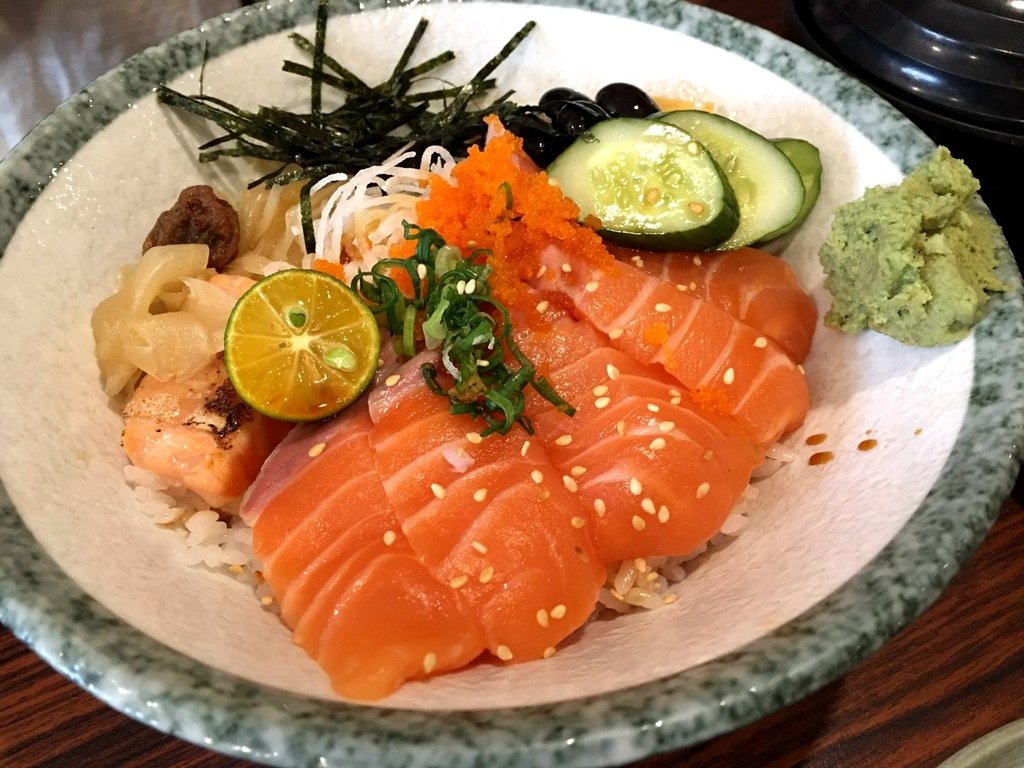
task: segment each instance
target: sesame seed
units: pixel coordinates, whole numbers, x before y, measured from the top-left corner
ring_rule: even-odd
[[[580,477],[587,472],[587,468],[583,466],[577,465],[570,468],[570,474],[574,477]]]
[[[525,457],[528,451],[530,446],[530,440],[525,440],[521,448],[520,452],[522,457]]]
[[[498,658],[504,661],[509,661],[513,658],[513,654],[509,647],[505,645],[499,645],[496,650],[496,654]]]
[[[541,265],[538,270],[536,274],[537,279],[538,278],[543,277],[547,270],[547,269],[546,265]]]
[[[596,498],[593,503],[593,505],[595,512],[599,517],[604,517],[605,513],[606,515],[607,508],[606,504],[602,498]]]
[[[625,436],[626,430],[626,426],[625,421],[620,420],[616,424],[616,431],[620,437]]]
[[[653,500],[646,496],[641,502],[641,507],[647,514],[654,515],[656,512],[656,508]]]
[[[566,615],[567,609],[564,604],[558,604],[552,608],[550,612],[550,616],[555,619],[561,619]]]
[[[472,444],[480,444],[482,441],[482,437],[479,433],[475,432],[468,432],[465,436],[468,442]]]
[[[612,328],[608,333],[609,339],[615,340],[619,338],[623,335],[624,331],[622,328]]]
[[[446,491],[444,487],[436,483],[432,483],[430,487],[433,494],[437,499],[444,499],[446,495]]]
[[[731,367],[728,368],[723,376],[723,381],[726,385],[730,385],[734,382],[735,378],[735,370]]]
[[[661,313],[669,313],[672,309],[671,305],[666,303],[660,302],[654,306],[655,311]]]
[[[394,544],[397,538],[396,532],[392,530],[387,530],[383,535],[383,541],[386,546],[390,546]]]
[[[663,603],[667,605],[675,602],[677,598],[676,594],[671,593],[667,593],[662,599]]]
[[[668,522],[670,518],[670,513],[666,505],[662,505],[659,509],[657,514],[657,518],[659,522],[663,524]]]
[[[308,454],[309,457],[314,458],[322,454],[326,447],[326,442],[320,442],[315,445],[309,449]]]
[[[633,495],[638,496],[642,493],[643,487],[640,481],[636,477],[632,477],[629,482],[629,490]]]
[[[701,498],[705,497],[710,490],[710,484],[707,482],[703,482],[697,487],[696,494],[696,498]]]
[[[665,438],[659,437],[652,440],[649,445],[649,448],[654,451],[659,451],[665,448],[667,444]]]
[[[648,569],[648,565],[645,559],[640,557],[634,559],[634,567],[642,574],[647,573]]]
[[[584,518],[578,516],[574,516],[571,520],[571,524],[573,528],[580,529],[585,527],[586,522]]]
[[[426,265],[422,264],[417,264],[417,274],[420,279],[426,279],[427,275],[427,270]]]
[[[485,584],[489,582],[493,578],[494,572],[494,568],[491,566],[486,566],[480,573],[478,577],[480,583]]]
[[[687,291],[687,287],[686,285],[679,283],[681,284],[676,284],[676,288],[680,291],[682,292],[686,292]]]
[[[575,479],[568,475],[563,475],[562,480],[563,480],[563,484],[568,491],[575,493],[578,491],[578,485]]]
[[[469,295],[475,292],[476,287],[476,283],[475,278],[468,281],[465,286],[465,294]]]
[[[656,413],[660,411],[660,407],[656,404],[650,403],[646,405],[647,410],[653,413]]]
[[[487,498],[488,492],[487,488],[480,488],[473,492],[473,497],[474,501],[479,502],[483,502]]]
[[[591,281],[586,283],[584,287],[585,291],[589,293],[593,293],[598,290],[599,284],[597,281]]]
[[[611,364],[606,365],[606,374],[610,380],[616,380],[620,375],[619,369]]]
[[[538,485],[543,482],[543,473],[539,470],[535,469],[531,471],[530,477]]]
[[[566,274],[572,273],[572,266],[568,263],[563,263],[561,266],[561,271]]]
[[[240,575],[244,570],[243,566],[238,564],[234,564],[229,567],[229,571],[234,575]]]
[[[698,255],[694,255],[693,260],[693,264],[697,266],[701,266],[702,264],[702,260],[700,256]]]
[[[559,446],[567,446],[571,444],[573,439],[571,434],[564,434],[555,439],[555,444]]]
[[[761,349],[766,348],[768,343],[767,338],[763,336],[759,336],[754,340],[753,345],[755,348],[759,348]]]
[[[401,374],[393,374],[385,379],[385,385],[388,387],[392,387],[396,385],[401,379]]]
[[[686,148],[688,153],[694,156],[698,155],[700,151],[700,146],[696,142],[690,141],[692,142],[688,143]]]
[[[472,548],[476,551],[481,554],[486,554],[488,551],[487,547],[479,541],[474,540],[471,544]]]
[[[805,374],[805,370],[803,366],[799,363],[796,367],[801,374]]]
[[[549,301],[540,301],[536,306],[536,311],[542,314],[548,310],[549,306]]]
[[[632,518],[632,525],[635,530],[641,531],[645,528],[646,524],[643,518],[638,515],[634,515]]]
[[[459,295],[464,295],[466,286],[466,280],[459,280],[456,285],[456,290]]]
[[[476,363],[477,367],[484,368],[489,367],[490,363],[487,359],[478,359]]]
[[[675,427],[675,423],[671,421],[666,420],[659,423],[658,427],[661,432],[671,432]]]
[[[430,674],[434,669],[437,662],[437,658],[436,654],[432,652],[428,652],[423,659],[423,669],[426,674]]]
[[[260,600],[261,604],[265,606],[269,606],[274,602],[274,598],[269,595],[264,595]]]
[[[691,281],[689,284],[689,290],[692,292],[696,290],[696,282]]]
[[[598,385],[593,388],[592,392],[595,397],[606,395],[608,394],[609,390],[608,386],[604,385]]]
[[[602,409],[608,406],[611,401],[608,396],[597,398],[594,402],[594,406],[598,409]]]
[[[459,589],[465,585],[469,579],[468,575],[462,574],[451,579],[449,583],[450,587],[454,589]]]
[[[548,647],[544,649],[543,654],[543,659],[548,659],[552,657],[556,652],[556,647]]]
[[[545,628],[549,627],[549,619],[548,612],[542,608],[537,611],[536,616],[537,623],[542,627]]]
[[[703,205],[697,202],[690,202],[688,206],[691,211],[698,215],[702,213],[705,209]]]
[[[670,404],[673,405],[680,405],[682,400],[682,396],[673,396],[670,400]]]

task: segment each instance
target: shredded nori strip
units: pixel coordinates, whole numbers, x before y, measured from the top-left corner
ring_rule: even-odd
[[[516,423],[532,435],[533,427],[525,412],[525,387],[530,386],[562,412],[571,416],[576,410],[560,396],[515,343],[508,308],[491,296],[488,279],[493,269],[486,262],[487,251],[477,251],[465,259],[436,232],[403,222],[405,238],[416,240],[416,251],[410,259],[387,259],[377,262],[369,272],[361,271],[352,279],[352,287],[396,339],[396,349],[407,358],[426,346],[426,335],[442,336],[441,353],[451,366],[454,384],[446,389],[440,382],[438,369],[432,363],[421,365],[421,373],[430,391],[449,400],[451,414],[466,414],[484,421],[487,426],[479,434],[507,434]],[[406,294],[389,273],[399,269],[407,276],[412,293]],[[421,335],[409,318],[422,317]],[[470,294],[465,289],[471,280],[476,286]]]
[[[457,156],[464,156],[470,146],[482,143],[486,135],[485,116],[492,113],[503,119],[515,109],[508,91],[481,108],[469,106],[496,86],[490,75],[530,33],[536,22],[528,22],[466,84],[413,93],[410,89],[427,76],[436,81],[435,70],[456,57],[448,50],[415,66],[409,64],[425,32],[428,21],[421,19],[387,80],[372,87],[325,52],[329,0],[319,0],[313,42],[295,32],[288,37],[300,51],[312,56],[312,66],[285,60],[283,70],[310,80],[310,113],[296,113],[276,107],[260,107],[253,113],[201,92],[189,97],[161,84],[156,96],[163,103],[214,123],[227,132],[200,147],[199,161],[210,162],[225,157],[249,158],[274,162],[279,166],[248,184],[271,186],[305,180],[315,180],[334,173],[352,173],[381,163],[405,148],[419,155],[429,145],[441,145]],[[314,239],[306,186],[302,221],[307,250]],[[339,107],[325,112],[324,88],[336,89],[345,97]]]

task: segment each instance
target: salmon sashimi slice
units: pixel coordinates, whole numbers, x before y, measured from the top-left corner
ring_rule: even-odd
[[[375,469],[375,456],[369,440],[373,428],[364,398],[327,423],[298,428],[267,462],[258,485],[245,501],[245,516],[253,522],[253,552],[261,560],[263,576],[279,601],[283,620],[294,629],[293,641],[309,653],[328,673],[334,691],[355,700],[376,700],[391,694],[407,680],[464,666],[484,650],[476,618],[466,614],[453,589],[435,578],[412,551],[397,522]]]
[[[416,358],[401,369],[399,383],[370,395],[370,413],[376,425],[372,436],[383,486],[412,549],[441,581],[455,588],[467,611],[478,617],[488,650],[503,661],[523,661],[550,656],[556,645],[585,622],[592,612],[606,572],[592,544],[592,514],[575,500],[541,445],[531,445],[517,435],[480,437],[481,422],[450,414],[447,400],[430,392],[419,374]]]
[[[548,269],[539,282],[541,288],[558,291],[572,300],[576,311],[606,335],[612,345],[643,363],[657,363],[688,390],[698,403],[734,419],[764,447],[801,425],[809,407],[809,392],[802,368],[788,357],[777,344],[720,309],[630,265],[618,261],[598,271],[551,246],[541,256]]]
[[[150,375],[143,378],[123,409],[122,447],[132,463],[167,480],[169,484],[195,491],[210,507],[222,507],[236,502],[257,476],[264,461],[292,426],[257,413],[239,398],[229,380],[222,360],[219,356],[191,377],[162,382]]]
[[[527,410],[539,438],[580,500],[594,511],[594,534],[600,558],[607,563],[636,557],[686,555],[716,534],[750,481],[751,472],[763,459],[763,449],[731,419],[701,408],[662,371],[611,348],[587,325],[564,315],[555,319],[548,331],[536,331],[520,341],[520,347],[543,356],[551,384],[578,409],[570,419],[538,396],[531,396]],[[550,350],[560,350],[562,360],[555,360]]]
[[[817,310],[813,300],[802,288],[793,269],[781,258],[753,248],[742,248],[731,251],[704,253],[675,252],[659,253],[639,252],[617,249],[614,253],[651,275],[673,285],[679,290],[711,303],[751,326],[776,343],[797,363],[803,362],[809,353],[817,319]]]

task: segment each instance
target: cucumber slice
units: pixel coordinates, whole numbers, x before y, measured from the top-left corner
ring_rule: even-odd
[[[800,210],[795,219],[781,228],[764,236],[757,244],[768,242],[786,234],[803,222],[813,208],[820,194],[822,167],[819,149],[805,140],[793,138],[771,140],[790,160],[800,175],[804,190],[804,199]]]
[[[581,221],[593,217],[600,221],[599,232],[608,241],[630,247],[649,250],[695,250],[709,248],[729,237],[739,224],[739,211],[733,191],[710,154],[686,132],[667,123],[635,118],[616,118],[600,122],[583,134],[548,166],[547,173],[579,207]]]
[[[738,227],[728,239],[716,246],[717,251],[735,249],[763,239],[796,219],[803,205],[804,189],[800,174],[784,152],[763,136],[723,116],[695,110],[682,110],[659,115],[656,119],[676,126],[688,132],[708,150],[725,173],[739,203],[740,219]]]

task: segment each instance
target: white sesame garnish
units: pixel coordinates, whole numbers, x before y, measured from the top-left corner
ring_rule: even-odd
[[[610,380],[615,380],[620,377],[620,372],[618,368],[611,364],[606,365],[606,374]]]
[[[483,502],[487,498],[488,492],[488,488],[480,488],[474,491],[473,496],[474,501],[478,502]]]
[[[468,442],[472,444],[480,444],[483,438],[479,433],[475,432],[468,432],[465,436]]]
[[[753,347],[762,349],[767,347],[768,343],[767,338],[763,336],[759,336],[753,341]]]
[[[563,263],[561,266],[561,271],[566,274],[572,273],[572,266],[568,263]]]
[[[503,661],[509,661],[513,658],[513,654],[509,647],[505,645],[499,645],[496,650],[497,657]]]
[[[632,518],[632,525],[635,530],[641,531],[645,528],[646,524],[643,518],[638,515],[634,515]]]
[[[531,471],[530,478],[538,485],[542,483],[544,478],[543,473],[539,470],[535,469]]]
[[[543,277],[547,270],[547,269],[546,265],[541,265],[538,270],[535,277],[539,278]]]
[[[606,514],[607,508],[606,504],[602,498],[596,498],[593,503],[594,510],[598,517],[602,517]]]
[[[469,295],[474,293],[476,289],[476,283],[475,278],[471,278],[465,285],[465,294]]]
[[[634,559],[634,566],[642,575],[648,571],[648,566],[647,562],[644,558],[640,557]]]
[[[657,413],[660,411],[660,407],[656,404],[652,403],[647,403],[647,410],[653,413]]]
[[[401,374],[393,374],[387,377],[384,382],[387,387],[392,387],[396,385],[401,379]]]
[[[661,524],[667,523],[670,518],[670,513],[667,506],[663,505],[658,509],[657,518]]]
[[[696,497],[701,498],[705,497],[710,490],[710,484],[707,482],[703,482],[697,487],[696,492]]]
[[[686,292],[688,287],[684,284],[679,283],[681,284],[676,284],[677,291],[678,290],[682,292]]]
[[[626,426],[625,421],[621,420],[616,423],[616,431],[620,437],[625,436],[626,432]]]
[[[674,593],[669,593],[664,595],[662,599],[663,603],[667,605],[676,602],[677,597]]]
[[[573,439],[571,434],[564,434],[555,439],[555,444],[559,446],[567,446],[571,444]]]
[[[450,587],[454,589],[459,589],[465,585],[468,582],[469,578],[467,575],[463,574],[452,578],[449,583]]]
[[[585,519],[579,516],[575,516],[570,520],[571,524],[573,528],[580,529],[585,527],[586,523]]]
[[[659,423],[658,427],[660,431],[665,433],[670,432],[675,428],[675,423],[668,420],[666,420]]]
[[[542,627],[545,628],[549,627],[549,619],[548,612],[542,608],[537,611],[536,616],[537,623]]]
[[[599,287],[599,283],[596,281],[590,281],[584,285],[584,290],[589,293],[593,293],[597,291]]]
[[[697,287],[696,283],[694,282],[690,282],[688,287],[691,292],[695,291]]]
[[[595,397],[603,396],[608,394],[609,390],[608,386],[604,385],[598,385],[593,388],[592,392]]]
[[[572,476],[577,478],[582,476],[587,472],[587,468],[579,465],[575,465],[570,469],[570,473]]]
[[[800,364],[796,366],[799,372],[803,375],[805,375],[805,371],[804,367]]]
[[[311,458],[314,458],[322,454],[326,447],[326,442],[320,442],[310,448],[307,455]]]
[[[394,544],[397,538],[396,532],[392,530],[387,530],[383,535],[383,541],[386,546],[390,546]]]
[[[432,483],[430,487],[433,494],[437,499],[444,499],[446,495],[446,491],[444,487],[436,483]]]
[[[525,457],[528,451],[530,446],[530,440],[525,440],[521,448],[520,452],[522,457]]]
[[[567,609],[564,604],[558,604],[552,608],[550,612],[550,616],[555,619],[562,619],[566,615]]]
[[[425,264],[417,264],[417,274],[420,280],[426,279],[427,275],[427,268]]]
[[[619,338],[623,335],[624,331],[622,328],[612,328],[608,333],[609,339],[615,340]]]
[[[494,573],[494,568],[491,566],[486,566],[480,573],[478,577],[479,583],[485,584],[489,582],[493,577]]]
[[[562,480],[563,480],[563,484],[568,491],[574,493],[578,492],[578,484],[574,478],[569,475],[563,475]]]
[[[701,266],[702,264],[702,260],[700,256],[696,254],[693,258],[693,264],[697,266]]]
[[[635,496],[641,495],[643,488],[642,484],[637,477],[632,477],[629,481],[629,489],[631,493]]]
[[[654,306],[655,311],[659,313],[667,313],[672,311],[672,306],[666,303],[660,302]]]
[[[552,657],[556,652],[556,647],[548,647],[544,649],[543,654],[543,659],[548,659]]]
[[[723,376],[723,381],[726,385],[730,385],[734,382],[735,378],[735,372],[733,367],[728,368]]]
[[[265,606],[270,606],[274,601],[273,596],[269,595],[265,595],[260,598],[260,603]]]
[[[669,395],[673,397],[680,397],[682,393],[678,389],[674,388],[670,388],[668,391]]]
[[[484,368],[489,367],[490,363],[488,360],[480,358],[476,362],[477,367]]]
[[[650,442],[649,448],[654,451],[659,451],[665,448],[667,443],[665,439],[661,437],[657,437]]]
[[[542,314],[548,310],[549,306],[549,302],[545,300],[546,301],[539,301],[535,308],[538,313]]]
[[[682,397],[679,395],[675,396],[673,396],[670,400],[670,404],[673,405],[680,405],[682,401]]]
[[[430,674],[436,666],[437,660],[436,654],[432,652],[429,652],[424,656],[422,665],[425,673]]]
[[[606,396],[598,398],[594,401],[594,406],[598,409],[602,409],[608,406],[611,401],[609,397]]]
[[[641,507],[647,514],[654,515],[656,512],[656,508],[653,500],[646,496],[641,502]]]
[[[466,286],[466,281],[461,279],[457,282],[456,287],[457,293],[460,295],[464,295]]]
[[[488,551],[487,547],[482,543],[475,540],[470,543],[473,549],[480,554],[486,554]]]

